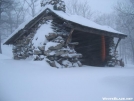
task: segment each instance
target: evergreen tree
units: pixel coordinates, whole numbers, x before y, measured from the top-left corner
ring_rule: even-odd
[[[117,65],[118,57],[119,59],[117,51],[115,51],[115,44],[113,40],[115,39],[112,38],[108,40],[110,41],[109,44],[109,50],[108,48],[109,51],[107,61],[107,66],[111,67],[115,67],[113,66]]]
[[[49,0],[45,1],[47,0],[42,0],[41,2],[41,6],[52,5],[53,5],[53,9],[55,10],[59,10],[65,12],[66,10],[65,6],[65,2],[62,0]]]

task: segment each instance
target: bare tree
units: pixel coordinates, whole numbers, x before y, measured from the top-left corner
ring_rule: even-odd
[[[0,1],[0,22],[1,24],[1,19],[2,7],[1,8],[2,4],[2,1]],[[0,54],[2,54],[1,43],[1,33],[0,34]],[[1,27],[1,26],[0,25],[0,27]],[[1,32],[1,30],[0,31]]]
[[[97,16],[95,20],[94,21],[99,24],[102,25],[106,25],[111,27],[115,29],[128,35],[128,39],[127,37],[126,39],[121,41],[119,45],[119,53],[120,57],[122,57],[127,64],[128,60],[132,59],[134,62],[134,44],[133,46],[134,40],[134,36],[132,32],[134,31],[134,22],[133,17],[134,19],[133,12],[134,14],[132,7],[134,7],[131,3],[129,4],[119,3],[114,7],[115,11],[110,14],[104,14]]]
[[[22,2],[19,1],[15,3],[14,3],[13,7],[14,5],[13,9],[13,13],[15,20],[16,18],[15,23],[15,28],[17,28],[23,21],[24,23],[26,11],[25,6],[26,2],[24,1],[25,2],[21,1]]]
[[[121,41],[119,45],[119,53],[120,57],[122,57],[127,64],[128,60],[132,60],[134,64],[134,37],[133,31],[134,33],[134,1],[132,0],[129,1],[131,2],[123,3],[119,3],[114,7],[115,11],[113,13],[109,14],[103,14],[99,16],[95,19],[95,22],[100,24],[103,25],[107,25],[115,29],[128,35],[128,37],[124,40]]]
[[[2,27],[2,24],[6,22],[5,21],[2,16],[2,15],[8,7],[8,10],[12,5],[13,1],[11,0],[0,0],[0,54],[2,54],[1,43],[2,38],[1,40],[2,34],[2,29],[1,31]]]
[[[36,13],[35,8],[36,10],[36,2],[39,0],[24,0],[28,5],[27,11],[30,7],[30,12],[27,12],[33,17],[34,17]],[[29,1],[30,1],[30,2],[29,3]]]
[[[82,16],[86,18],[91,19],[91,16],[92,18],[93,12],[91,10],[90,5],[89,7],[89,2],[87,1],[81,2],[78,0],[72,0],[66,4],[67,12],[68,13],[72,14],[76,14]]]
[[[113,13],[109,14],[105,14],[97,15],[95,19],[94,18],[94,22],[95,22],[101,25],[106,25],[115,29],[116,29],[116,15]]]
[[[124,41],[125,42],[121,44],[123,48],[122,47],[122,52],[124,55],[126,51],[128,53],[126,49],[129,49],[129,53],[132,53],[129,55],[130,54],[126,54],[128,55],[132,58],[133,64],[134,62],[134,43],[133,45],[134,41],[134,33],[133,35],[134,29],[134,2],[133,0],[129,0],[131,1],[127,3],[119,3],[115,6],[115,10],[117,14],[118,17],[117,18],[116,23],[117,21],[117,26],[118,30],[119,30],[127,34],[128,36],[128,38]],[[125,45],[126,44],[128,45]]]
[[[22,5],[22,2],[18,2],[17,0],[17,2],[13,0],[0,0],[0,53],[2,53],[1,44],[2,40],[6,38],[17,28],[19,24],[23,22],[24,18],[24,12],[23,14],[24,8],[24,2]]]

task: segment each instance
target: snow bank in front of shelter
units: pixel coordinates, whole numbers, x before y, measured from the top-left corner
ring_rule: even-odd
[[[50,68],[50,66],[44,61],[20,61],[1,59],[0,62],[1,63],[0,68],[0,97],[1,101],[103,101],[103,97],[113,98],[114,97],[121,98],[119,97],[130,98],[134,98],[134,66],[132,67],[127,67],[123,68],[119,67],[112,68],[104,67],[96,67],[86,66],[79,68],[66,68],[62,69]]]
[[[6,58],[10,58],[10,60],[13,56],[12,49],[12,45],[2,45],[1,43],[2,53],[1,55],[0,53],[0,59],[4,57]]]
[[[132,98],[134,99],[134,65],[128,65],[123,68],[119,67],[113,67],[115,68],[107,67],[98,67],[84,66],[80,68],[66,68],[62,69],[50,68],[49,64],[45,61],[30,61],[24,60],[18,61],[11,59],[7,57],[11,52],[11,46],[2,46],[3,53],[0,57],[0,88],[1,86],[0,93],[0,101],[103,101],[102,97],[115,97],[119,98],[121,97],[128,98]],[[65,61],[62,63],[67,64],[68,62],[69,61]],[[57,62],[56,65],[60,65]]]
[[[0,66],[2,66],[1,61],[3,59],[12,59],[13,56],[12,51],[12,46],[6,45],[2,45],[1,43],[2,53],[1,55],[0,53],[0,63],[1,65]]]
[[[11,59],[11,58],[5,55],[1,54],[0,55],[0,59]],[[1,62],[0,61],[0,63],[1,63]]]
[[[37,32],[34,37],[32,42],[34,47],[37,48],[39,47],[37,46],[42,46],[46,43],[48,42],[48,41],[45,36],[45,35],[49,35],[48,34],[53,32],[52,28],[51,27],[51,21],[50,21],[48,22],[47,23],[47,24],[40,25],[42,26],[37,30]]]

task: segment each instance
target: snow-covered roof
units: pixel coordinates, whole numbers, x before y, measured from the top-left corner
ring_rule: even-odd
[[[98,30],[107,31],[105,32],[110,32],[110,34],[114,33],[115,34],[122,35],[123,37],[127,37],[127,35],[125,35],[125,34],[115,30],[112,28],[108,26],[103,26],[96,23],[92,21],[81,16],[76,15],[72,15],[65,13],[61,11],[53,10],[53,7],[50,5],[45,6],[47,7],[42,8],[42,9],[36,16],[29,19],[23,23],[9,36],[4,42],[4,44],[11,44],[10,41],[11,39],[15,39],[13,38],[18,35],[15,34],[20,34],[19,32],[25,28],[30,22],[34,20],[43,13],[44,13],[45,10],[48,9],[59,17],[67,21],[68,21],[84,26],[89,28],[93,28]]]
[[[81,16],[75,15],[70,15],[61,11],[56,11],[52,9],[50,10],[52,11],[59,16],[62,17],[62,18],[75,23],[88,27],[102,30],[115,33],[121,34],[125,35],[124,34],[120,32],[115,30],[112,28],[108,26],[103,26],[96,23],[92,21]]]

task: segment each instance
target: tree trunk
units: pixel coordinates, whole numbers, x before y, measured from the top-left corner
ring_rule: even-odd
[[[2,54],[1,42],[1,33],[0,36],[0,54]]]
[[[125,44],[125,54],[124,59],[125,57],[125,62],[127,65],[127,54],[126,50],[127,48]]]
[[[31,0],[32,8],[31,7],[32,13],[32,17],[36,16],[35,15],[35,1],[33,0]]]
[[[132,50],[132,61],[134,65],[134,47],[132,37],[130,39]]]
[[[0,32],[0,54],[2,54],[1,41],[1,29]],[[1,23],[1,12],[2,14],[1,5],[1,1],[0,4],[0,25]]]

